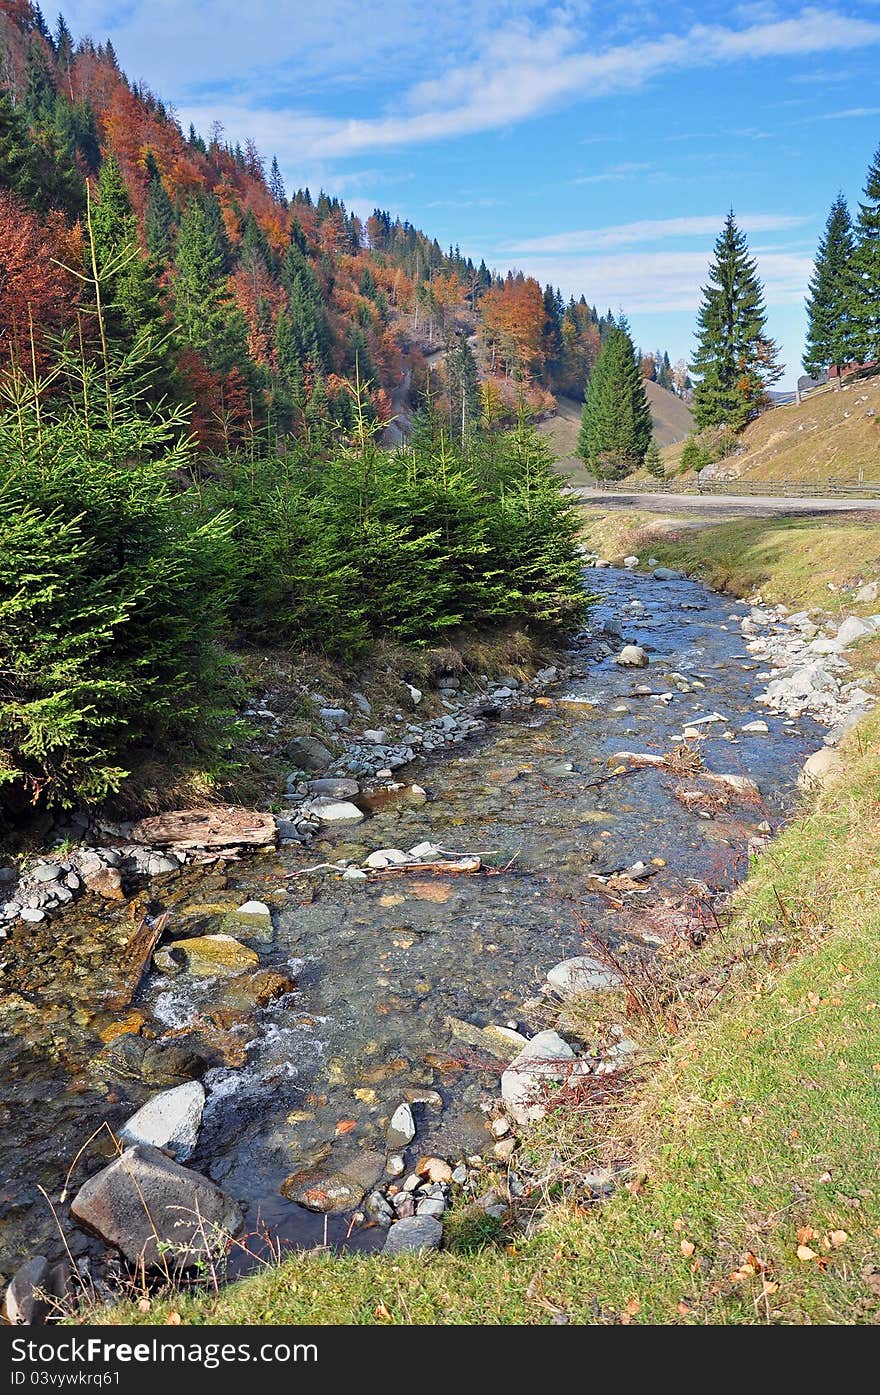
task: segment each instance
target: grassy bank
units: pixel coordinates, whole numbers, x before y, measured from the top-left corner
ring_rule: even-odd
[[[613,1151],[631,1160],[621,1188],[607,1203],[576,1207],[551,1200],[534,1233],[480,1238],[464,1214],[447,1227],[450,1247],[428,1261],[298,1256],[213,1296],[157,1298],[100,1313],[111,1323],[165,1323],[173,1312],[185,1323],[548,1323],[562,1313],[575,1323],[750,1324],[861,1323],[875,1321],[880,1308],[880,1162],[876,1148],[880,1075],[880,971],[875,948],[880,927],[880,868],[875,854],[880,823],[880,716],[873,716],[850,739],[845,777],[782,835],[737,895],[730,924],[703,951],[682,960],[681,979],[703,972],[713,1003],[672,1034],[642,1018],[631,1025],[647,1045],[649,1064],[607,1140],[609,1117],[568,1109],[549,1116],[539,1151],[545,1157],[548,1142],[580,1153],[583,1163]]]
[[[644,512],[584,508],[582,533],[587,544],[612,561],[628,555],[652,556],[665,565],[680,567],[715,588],[743,597],[759,590],[767,601],[784,603],[790,606],[859,613],[850,591],[862,583],[880,577],[880,527],[875,514],[838,518],[735,518],[714,524],[701,517],[676,518]]]

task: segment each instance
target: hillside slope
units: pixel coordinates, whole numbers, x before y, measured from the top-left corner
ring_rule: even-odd
[[[728,477],[753,482],[788,480],[805,484],[823,483],[834,479],[840,483],[880,482],[880,377],[843,385],[840,391],[819,392],[800,403],[770,410],[747,427],[742,438],[742,453],[722,462]],[[673,448],[663,453],[668,467],[681,453]]]
[[[572,398],[558,395],[556,415],[540,423],[539,428],[554,450],[560,471],[577,483],[584,483],[588,478],[583,463],[576,455],[582,403]],[[684,440],[693,431],[693,417],[689,406],[674,394],[648,380],[645,385],[652,417],[655,440],[660,448],[668,447]]]

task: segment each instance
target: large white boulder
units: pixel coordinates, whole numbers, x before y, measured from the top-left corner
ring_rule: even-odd
[[[522,1126],[539,1121],[545,1114],[544,1098],[549,1091],[562,1085],[571,1075],[576,1059],[570,1046],[555,1031],[548,1030],[536,1033],[501,1076],[501,1093],[506,1107],[512,1118]]]
[[[578,956],[565,960],[551,968],[547,975],[547,982],[557,993],[564,997],[570,997],[582,993],[602,991],[616,987],[621,981],[620,976],[595,959],[588,956]]]

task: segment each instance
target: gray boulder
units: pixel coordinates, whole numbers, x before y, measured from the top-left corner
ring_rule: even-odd
[[[683,573],[678,570],[661,566],[655,568],[652,573],[654,579],[662,581],[670,581],[683,579]]]
[[[551,968],[547,975],[547,981],[552,988],[563,997],[569,997],[582,993],[602,991],[617,987],[621,981],[620,976],[595,959],[588,956],[579,956],[565,960]]]
[[[49,1305],[43,1295],[48,1294],[50,1285],[50,1266],[45,1256],[36,1256],[29,1260],[15,1273],[6,1290],[4,1308],[6,1319],[12,1325],[31,1325],[43,1323],[49,1312]]]
[[[127,1121],[120,1132],[120,1139],[129,1144],[143,1144],[171,1152],[179,1162],[185,1161],[195,1149],[200,1128],[205,1101],[205,1090],[199,1081],[190,1081],[159,1094],[150,1100]]]
[[[327,770],[332,763],[333,758],[330,752],[323,743],[316,738],[309,736],[299,736],[291,739],[286,748],[286,756],[296,764],[297,768],[302,770],[320,772]]]
[[[211,1180],[171,1160],[154,1147],[138,1145],[131,1148],[83,1185],[70,1207],[74,1219],[121,1251],[130,1262],[153,1267],[186,1268],[225,1248],[227,1237],[239,1233],[244,1220],[238,1205]],[[162,1256],[159,1247],[170,1246]]]
[[[441,1222],[433,1216],[422,1214],[403,1218],[391,1226],[383,1248],[383,1254],[393,1255],[438,1250],[442,1241],[443,1229]]]

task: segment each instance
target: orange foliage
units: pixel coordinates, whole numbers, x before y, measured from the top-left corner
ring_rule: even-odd
[[[543,361],[542,337],[545,315],[542,292],[539,283],[533,278],[510,274],[502,287],[490,287],[481,300],[482,331],[489,344],[499,348],[509,367],[516,367],[525,371],[539,369]]]
[[[74,279],[59,262],[76,266],[82,254],[81,234],[67,229],[59,215],[51,215],[44,224],[9,192],[0,190],[0,363],[7,363],[14,355],[29,363],[31,355],[30,332],[33,324],[35,353],[39,369],[47,360],[50,337],[72,319],[75,312]]]

